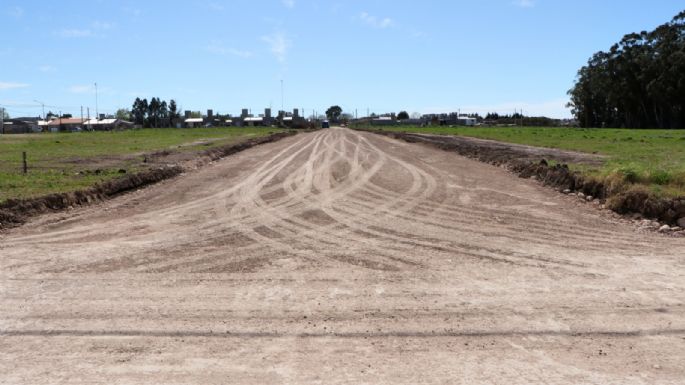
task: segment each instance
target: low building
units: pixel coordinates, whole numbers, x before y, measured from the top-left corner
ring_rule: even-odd
[[[187,118],[184,120],[184,124],[186,128],[191,128],[198,127],[202,126],[204,122],[204,118]]]
[[[108,131],[120,129],[126,129],[133,128],[134,123],[119,119],[91,119],[86,121],[82,124],[89,130],[104,131]]]
[[[32,132],[31,126],[27,123],[23,121],[16,119],[4,119],[2,122],[2,127],[0,127],[0,133],[5,134],[21,134],[28,133]]]
[[[50,121],[47,125],[49,132],[57,132],[80,131],[83,129],[86,119],[76,118],[57,118]]]
[[[264,117],[245,117],[247,118],[243,118],[243,125],[246,126],[265,126],[265,121]]]
[[[397,121],[390,116],[380,116],[382,117],[375,118],[370,121],[374,125],[385,126],[396,125]]]
[[[457,120],[458,124],[458,125],[469,126],[475,126],[477,122],[477,119],[473,117],[465,116],[459,116]]]

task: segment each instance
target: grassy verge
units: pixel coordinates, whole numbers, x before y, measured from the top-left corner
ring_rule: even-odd
[[[586,175],[602,180],[619,179],[631,184],[644,186],[657,195],[668,197],[685,196],[685,130],[582,129],[564,128],[510,127],[497,127],[392,126],[381,128],[386,131],[407,132],[447,135],[459,135],[527,145],[601,154],[608,156],[605,164],[599,167],[592,167],[585,165],[569,165],[574,169],[582,171]]]
[[[13,198],[29,198],[47,194],[79,190],[121,175],[124,170],[129,173],[143,170],[151,166],[145,160],[145,154],[162,151],[166,154],[197,152],[210,148],[231,144],[281,131],[273,128],[232,128],[163,129],[150,129],[106,132],[56,133],[14,135],[0,135],[0,202]],[[23,151],[27,152],[29,171],[26,175],[22,171],[22,155]]]

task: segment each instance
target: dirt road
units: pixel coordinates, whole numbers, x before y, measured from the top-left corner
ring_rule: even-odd
[[[685,382],[685,240],[639,233],[567,197],[493,167],[446,152],[345,129],[332,129],[288,138],[226,158],[200,170],[96,206],[44,216],[0,236],[0,383],[204,384],[383,383],[496,383],[673,384]]]

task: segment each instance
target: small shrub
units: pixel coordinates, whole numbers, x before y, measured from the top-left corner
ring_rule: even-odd
[[[672,175],[668,172],[663,170],[656,170],[658,171],[653,171],[650,175],[650,181],[655,184],[660,185],[666,185],[670,183],[672,179]]]
[[[639,175],[637,171],[629,167],[625,167],[617,171],[621,174],[622,174],[623,178],[626,182],[633,183],[637,183],[639,179]]]

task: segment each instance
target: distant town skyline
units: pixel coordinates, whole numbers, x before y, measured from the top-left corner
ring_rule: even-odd
[[[239,115],[242,107],[258,111],[270,106],[274,111],[298,108],[308,117],[315,110],[320,114],[335,103],[351,114],[383,113],[404,110],[410,113],[511,113],[522,110],[527,115],[569,118],[567,90],[571,88],[577,71],[596,51],[605,50],[627,33],[653,29],[683,10],[683,3],[670,0],[655,2],[632,0],[616,3],[585,0],[560,2],[548,0],[429,1],[425,2],[376,0],[336,2],[309,0],[155,2],[113,1],[69,1],[57,3],[9,0],[0,5],[0,105],[12,116],[37,116],[49,111],[79,115],[82,106],[95,116],[97,83],[97,111],[112,115],[120,108],[130,109],[135,97],[175,99],[181,109]]]

